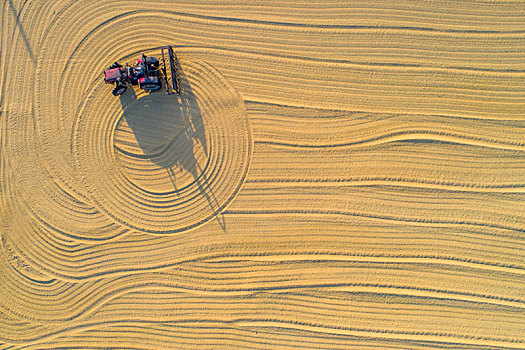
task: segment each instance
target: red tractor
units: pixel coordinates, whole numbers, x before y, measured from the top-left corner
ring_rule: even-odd
[[[110,84],[116,84],[112,92],[114,96],[119,96],[125,92],[128,84],[133,85],[137,85],[142,89],[149,91],[158,91],[162,86],[161,79],[163,75],[166,87],[166,92],[170,95],[168,80],[166,70],[166,63],[164,59],[164,49],[168,48],[172,85],[172,89],[178,93],[180,92],[179,89],[178,77],[176,73],[176,59],[171,46],[161,48],[163,65],[161,70],[159,70],[160,64],[157,58],[143,54],[138,60],[136,66],[123,66],[117,62],[113,63],[104,73],[104,82]]]

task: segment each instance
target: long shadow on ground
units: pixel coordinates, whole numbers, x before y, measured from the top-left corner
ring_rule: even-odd
[[[201,166],[197,161],[196,152],[203,152],[208,157],[208,147],[202,114],[193,90],[178,60],[176,60],[181,89],[180,98],[178,94],[166,95],[162,89],[138,99],[133,88],[129,86],[127,91],[119,97],[123,111],[123,115],[144,155],[131,155],[133,156],[147,159],[166,170],[176,191],[178,186],[172,167],[182,168],[191,174],[201,194],[207,201],[222,230],[226,232],[225,220],[220,211],[220,204],[214,194]]]

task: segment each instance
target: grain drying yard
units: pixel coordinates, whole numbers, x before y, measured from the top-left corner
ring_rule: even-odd
[[[525,6],[523,1],[314,1],[298,0],[264,1],[4,0],[1,5],[0,97],[0,349],[115,348],[124,349],[291,349],[525,349]],[[134,65],[141,54],[158,57],[162,46],[171,45],[177,56],[180,93],[149,92],[130,85],[124,94],[114,97],[102,74],[115,61]]]

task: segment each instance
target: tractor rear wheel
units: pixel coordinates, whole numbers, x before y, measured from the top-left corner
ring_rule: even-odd
[[[147,91],[156,91],[160,89],[162,85],[158,84],[150,83],[152,84],[146,84],[142,85],[142,88]]]
[[[124,85],[117,85],[113,90],[112,92],[114,96],[118,96],[122,95],[126,90],[128,88]]]
[[[154,69],[157,69],[159,67],[159,63],[158,59],[152,56],[148,56],[147,58],[146,56],[146,64],[147,64]]]
[[[160,89],[161,87],[161,83],[157,76],[147,76],[149,77],[144,77],[139,79],[139,87],[147,91],[156,91]]]

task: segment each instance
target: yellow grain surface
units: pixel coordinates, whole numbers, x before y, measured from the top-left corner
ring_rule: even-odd
[[[139,349],[233,348],[248,349],[420,349],[437,348],[478,349],[524,349],[525,343],[525,3],[521,1],[357,1],[351,0],[301,1],[145,0],[90,1],[4,0],[0,6],[0,349],[106,348]],[[183,92],[180,97],[129,89],[121,98],[114,98],[100,73],[115,60],[132,63],[141,52],[157,56],[162,45],[172,45],[179,59]]]

